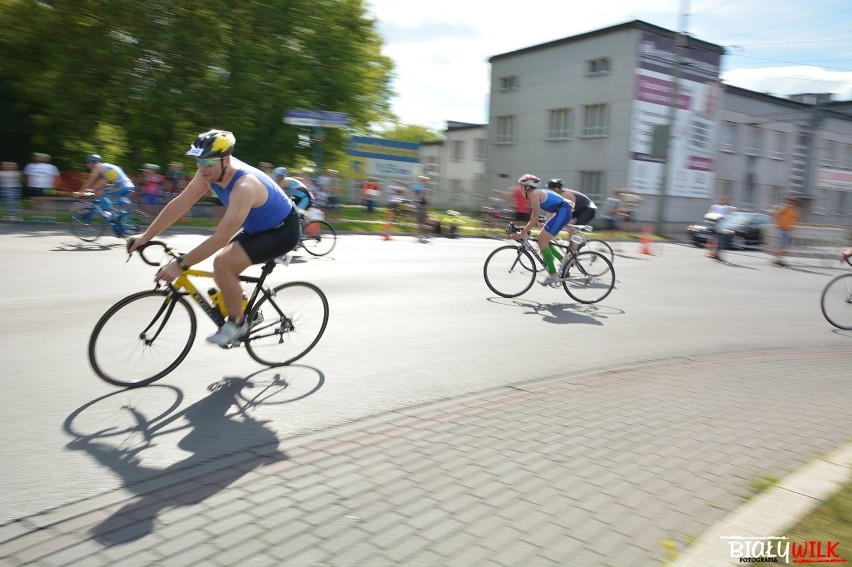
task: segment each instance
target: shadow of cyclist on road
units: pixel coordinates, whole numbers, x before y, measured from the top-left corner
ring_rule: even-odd
[[[238,394],[248,382],[248,378],[227,378],[211,386],[212,393],[180,412],[170,416],[154,429],[144,422],[144,416],[137,414],[143,439],[139,446],[128,448],[115,447],[83,437],[71,442],[69,448],[86,451],[99,462],[121,477],[124,487],[139,494],[140,498],[128,503],[90,530],[93,537],[107,546],[144,537],[153,531],[156,518],[164,509],[196,504],[221,491],[253,469],[289,458],[278,447],[279,442],[275,432],[265,425],[269,422],[254,419],[243,410],[228,413],[233,406],[239,407]],[[188,432],[178,443],[177,447],[192,454],[188,457],[163,469],[143,465],[138,457],[140,453],[151,446],[159,426],[172,423],[179,418],[186,419]],[[226,455],[238,454],[242,450],[244,458],[231,461],[240,464],[208,473],[187,473]],[[179,472],[192,477],[182,481],[178,475],[175,483],[165,487],[165,482],[155,482],[160,487],[153,487],[142,481],[158,479],[168,480],[170,475]]]

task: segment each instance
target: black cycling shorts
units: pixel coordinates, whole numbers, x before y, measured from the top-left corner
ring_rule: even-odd
[[[283,255],[294,249],[299,243],[301,236],[301,223],[294,207],[291,214],[278,226],[269,230],[251,234],[241,231],[232,238],[230,242],[238,242],[243,248],[253,264],[263,263]]]
[[[576,225],[588,225],[595,216],[597,209],[592,207],[579,211],[575,211],[572,217]]]

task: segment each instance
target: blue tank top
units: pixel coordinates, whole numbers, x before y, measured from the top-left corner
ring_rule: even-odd
[[[546,199],[540,203],[541,209],[547,212],[555,212],[564,205],[568,205],[570,207],[571,203],[566,199],[557,193],[553,191],[545,189]]]
[[[134,189],[134,184],[120,167],[106,163],[102,163],[104,170],[100,173],[99,177],[105,180],[109,184],[117,188]]]
[[[231,155],[231,167],[235,169],[235,173],[228,185],[224,188],[215,182],[211,182],[211,188],[224,205],[228,205],[230,198],[230,194],[236,181],[244,175],[251,175],[257,178],[266,188],[268,197],[265,203],[250,210],[243,224],[243,228],[246,233],[252,234],[272,229],[282,223],[293,210],[293,204],[284,192],[268,175]]]

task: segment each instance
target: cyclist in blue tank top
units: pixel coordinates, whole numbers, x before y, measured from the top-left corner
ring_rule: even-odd
[[[223,346],[239,343],[239,339],[250,329],[242,307],[242,289],[239,278],[240,273],[251,265],[262,263],[283,255],[292,250],[299,242],[301,231],[295,207],[279,186],[266,174],[232,156],[236,139],[230,131],[212,130],[199,135],[185,154],[196,158],[198,171],[181,193],[168,203],[143,234],[128,239],[128,251],[132,253],[177,221],[202,197],[212,190],[226,206],[226,210],[214,234],[177,260],[161,267],[154,280],[171,282],[185,270],[218,252],[213,262],[214,277],[229,313],[228,319],[216,333],[208,337],[207,341]]]
[[[98,196],[96,201],[104,211],[114,212],[118,215],[115,219],[111,218],[111,222],[127,212],[130,202],[129,195],[135,188],[134,184],[121,168],[115,165],[104,162],[100,155],[90,154],[85,159],[85,164],[91,173],[81,188],[81,192],[88,190],[94,191]],[[111,201],[110,197],[114,197],[116,202]]]
[[[511,236],[517,240],[530,233],[531,229],[538,221],[541,211],[553,213],[536,238],[547,268],[548,276],[541,281],[541,285],[554,285],[559,283],[559,276],[556,272],[555,258],[561,259],[563,255],[550,246],[551,240],[569,223],[572,217],[572,203],[554,191],[539,188],[540,178],[530,174],[525,174],[518,179],[518,185],[522,187],[531,206],[530,219],[519,233],[515,233]]]

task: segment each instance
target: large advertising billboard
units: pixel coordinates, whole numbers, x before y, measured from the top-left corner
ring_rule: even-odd
[[[719,82],[720,53],[699,49],[681,48],[677,100],[673,99],[675,80],[673,73],[676,59],[674,39],[643,33],[638,52],[631,130],[628,187],[640,194],[659,194],[667,159],[660,151],[667,149],[671,166],[667,173],[672,177],[667,185],[667,195],[712,198],[715,193],[715,146],[722,93]],[[673,102],[675,109],[671,144],[667,144],[670,110]]]
[[[350,168],[349,177],[355,179],[364,179],[368,177],[374,177],[382,179],[392,179],[407,180],[421,174],[422,168],[419,162],[419,144],[400,141],[358,136],[352,136],[349,143]]]

